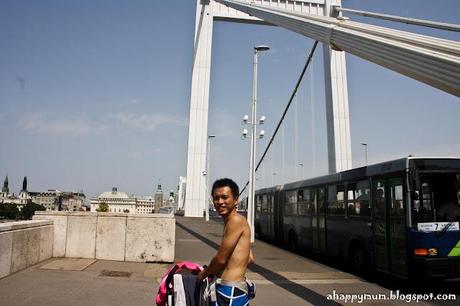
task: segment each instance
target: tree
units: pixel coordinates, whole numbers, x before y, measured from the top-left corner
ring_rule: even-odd
[[[97,212],[108,212],[109,210],[109,206],[106,202],[102,202],[99,204],[99,208],[96,209]]]
[[[33,219],[32,218],[32,217],[35,213],[35,211],[44,211],[47,209],[43,206],[32,202],[30,203],[28,203],[24,206],[23,207],[21,211],[21,218],[25,220]]]
[[[16,205],[15,204],[7,203],[2,203],[4,204],[0,204],[0,217],[3,217],[7,219],[17,219],[18,215],[19,215],[19,211]]]

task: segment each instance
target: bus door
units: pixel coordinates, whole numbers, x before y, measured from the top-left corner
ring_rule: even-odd
[[[390,190],[390,201],[389,205],[390,213],[390,254],[391,272],[393,272],[402,275],[407,275],[406,254],[406,241],[405,210],[403,198],[404,198],[404,178],[395,178],[389,179],[388,183]]]
[[[406,267],[405,224],[403,195],[404,196],[403,187],[404,179],[402,178],[378,179],[373,181],[373,201],[374,217],[373,221],[374,239],[375,261],[376,266],[383,270],[403,275],[407,274]]]
[[[312,196],[311,198],[313,202],[312,223],[312,248],[324,252],[327,250],[326,245],[326,193],[325,187],[320,187],[316,189],[312,189]]]

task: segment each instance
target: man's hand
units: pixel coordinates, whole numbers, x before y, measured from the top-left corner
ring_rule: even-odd
[[[197,283],[199,284],[203,281],[204,277],[204,270],[203,270],[199,272],[197,276]]]

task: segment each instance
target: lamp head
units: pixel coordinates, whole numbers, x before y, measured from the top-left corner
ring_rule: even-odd
[[[270,47],[266,45],[260,45],[255,47],[254,46],[254,50],[258,52],[262,52],[267,51],[271,48]]]
[[[261,130],[259,136],[259,138],[262,138],[260,139],[264,138],[265,134],[265,131],[263,130]]]

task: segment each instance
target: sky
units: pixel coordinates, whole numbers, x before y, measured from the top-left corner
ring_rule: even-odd
[[[148,0],[117,1],[23,0],[1,0],[0,8],[0,179],[8,173],[10,190],[17,193],[21,188],[23,176],[27,176],[30,191],[53,189],[68,191],[82,190],[89,199],[115,186],[128,194],[152,195],[160,181],[165,191],[177,188],[179,176],[186,176],[189,108],[196,2],[187,0],[168,1]],[[241,139],[242,115],[249,114],[252,92],[252,50],[255,45],[267,43],[272,49],[259,58],[259,114],[267,117],[265,126],[266,137],[257,143],[259,157],[267,144],[285,106],[313,43],[310,39],[277,27],[220,22],[214,22],[209,118],[209,133],[217,136],[211,140],[210,169],[211,180],[221,177],[232,177],[242,186],[248,179],[249,139]],[[347,54],[347,64],[353,167],[363,166],[365,162],[363,142],[368,144],[368,162],[373,163],[409,155],[422,156],[460,156],[460,99],[351,55]],[[324,174],[327,170],[326,128],[322,52],[318,49],[279,137],[259,171],[257,185],[261,187]],[[425,0],[343,0],[343,7],[459,24],[460,1],[455,0],[430,1]],[[459,33],[424,28],[350,15],[351,19],[459,41]]]

